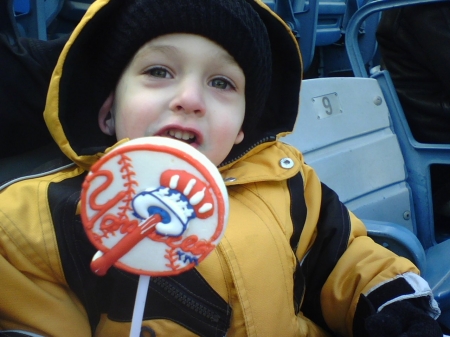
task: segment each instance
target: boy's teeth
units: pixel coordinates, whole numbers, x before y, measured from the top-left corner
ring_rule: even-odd
[[[194,138],[195,136],[192,132],[177,130],[169,130],[169,135],[178,139],[184,140],[188,140]]]

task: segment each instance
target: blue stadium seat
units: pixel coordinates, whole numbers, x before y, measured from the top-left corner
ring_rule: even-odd
[[[282,17],[285,22],[291,27],[298,37],[303,58],[304,68],[306,71],[311,66],[317,47],[334,45],[339,42],[342,38],[346,23],[352,14],[360,5],[359,3],[365,0],[264,0],[265,3]],[[343,46],[341,49],[345,52]]]
[[[10,45],[16,45],[19,34],[15,22],[15,15],[13,7],[13,0],[5,0],[0,3],[0,30],[5,37],[7,38]]]
[[[429,168],[431,164],[448,164],[450,161],[450,146],[441,144],[423,144],[418,142],[413,138],[405,117],[402,107],[399,101],[393,84],[388,72],[384,70],[382,71],[374,71],[370,76],[378,81],[387,101],[395,132],[399,138],[400,145],[404,156],[408,172],[408,181],[411,186],[418,213],[417,221],[418,225],[418,237],[426,249],[435,244],[433,224],[432,203],[430,190],[431,188],[429,172]],[[372,2],[362,8],[353,18],[349,24],[346,44],[349,56],[355,76],[365,78],[369,76],[361,58],[361,54],[358,43],[356,42],[357,28],[359,23],[374,12],[384,10],[403,5],[411,5],[423,3],[438,2],[444,0],[390,0],[381,2]]]
[[[300,96],[300,113],[295,130],[291,135],[286,136],[282,140],[295,146],[303,152],[306,162],[315,169],[321,180],[336,191],[345,205],[365,222],[369,234],[375,241],[398,254],[412,260],[423,273],[427,267],[425,251],[416,236],[415,213],[410,189],[406,179],[405,165],[397,138],[393,131],[385,98],[376,79],[366,78],[335,77],[327,78],[308,79],[303,81]]]
[[[406,181],[411,188],[415,211],[415,218],[418,238],[424,249],[426,257],[426,270],[423,275],[430,285],[443,313],[439,319],[442,324],[450,329],[450,260],[447,255],[450,250],[450,239],[437,243],[435,233],[431,192],[430,169],[431,164],[450,164],[450,145],[438,144],[427,144],[419,143],[413,138],[391,79],[388,72],[384,70],[372,72],[371,77],[378,82],[385,98],[391,116],[393,128],[398,139],[408,174]],[[346,37],[347,50],[354,74],[361,79],[369,77],[361,53],[357,40],[358,28],[362,21],[371,14],[395,7],[442,1],[444,0],[391,0],[387,1],[374,1],[364,6],[353,16],[348,25]]]
[[[303,60],[303,66],[305,70],[308,69],[311,64],[313,59],[316,40],[316,29],[319,4],[319,0],[264,0],[265,4],[273,10],[285,21],[295,34],[299,42]]]
[[[265,0],[266,4],[278,13],[297,33],[299,40],[304,62],[304,69],[308,70],[315,56],[319,60],[319,77],[323,77],[352,72],[345,48],[344,40],[346,28],[349,20],[355,12],[369,0]],[[379,20],[379,15],[374,15],[361,24],[359,31],[359,41],[365,62],[369,66],[378,64],[376,42],[374,33]]]
[[[14,10],[17,16],[27,14],[29,13],[31,9],[31,5],[29,0],[14,0],[13,2]]]
[[[332,43],[322,44],[317,44],[319,48],[321,61],[320,76],[324,77],[337,76],[352,76],[350,62],[348,58],[345,46],[345,38],[348,22],[355,12],[371,0],[347,0],[345,11],[340,28],[341,32],[340,39]],[[358,41],[364,62],[367,68],[375,66],[379,64],[379,60],[377,52],[377,45],[375,33],[380,17],[379,13],[375,13],[364,20],[360,25],[358,29]]]
[[[365,219],[364,222],[367,228],[369,236],[377,243],[399,255],[407,258],[415,264],[423,274],[427,272],[426,254],[420,242],[415,235],[403,227],[393,223],[370,220]]]
[[[341,38],[342,34],[342,29],[344,18],[347,8],[347,0],[333,0],[329,1],[319,0],[318,19],[317,27],[316,32],[316,46],[321,46],[328,45],[332,44],[336,42]]]
[[[64,0],[14,0],[13,4],[19,33],[22,36],[37,38],[43,40],[47,40],[47,28],[59,13],[64,5]]]
[[[390,108],[390,94],[382,90],[382,84],[373,78],[334,77],[303,80],[301,92],[299,120],[293,133],[281,139],[299,148],[304,153],[305,161],[315,169],[321,180],[336,191],[345,205],[366,223],[368,233],[375,241],[398,254],[408,258],[418,266],[424,277],[430,284],[443,313],[440,322],[450,328],[450,261],[447,256],[450,249],[450,240],[427,247],[419,239],[425,229],[416,221],[422,217],[423,205],[414,204],[414,190],[410,185],[411,181],[405,172],[408,164],[404,159],[399,138],[395,132],[395,114]]]
[[[388,108],[377,81],[373,79],[344,77],[308,79],[302,82],[299,119],[294,132],[283,140],[297,147],[304,153],[305,161],[315,169],[321,179],[338,193],[342,201],[360,218],[400,224],[412,233],[416,231],[411,199],[411,192],[406,182],[405,166],[397,138],[391,128]]]

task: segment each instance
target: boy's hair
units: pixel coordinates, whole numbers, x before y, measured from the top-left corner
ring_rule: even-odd
[[[215,42],[224,48],[236,61],[242,69],[246,80],[245,92],[246,102],[246,111],[243,127],[244,131],[251,130],[257,121],[262,111],[270,89],[271,77],[271,49],[268,34],[265,26],[258,14],[246,0],[123,0],[122,8],[117,18],[111,18],[111,27],[98,54],[98,76],[100,92],[106,89],[113,90],[123,70],[140,47],[152,39],[165,34],[178,33],[189,33],[203,36]]]

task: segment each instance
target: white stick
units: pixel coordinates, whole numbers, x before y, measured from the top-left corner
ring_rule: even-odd
[[[133,313],[131,326],[130,337],[139,337],[140,335],[143,317],[147,294],[150,281],[150,276],[142,275],[139,278],[139,279],[135,302]]]

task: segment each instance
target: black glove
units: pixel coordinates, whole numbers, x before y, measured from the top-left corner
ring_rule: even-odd
[[[381,311],[366,318],[365,323],[366,330],[369,337],[442,337],[443,333],[438,323],[431,317],[419,308],[414,306],[410,301],[400,301],[389,305],[382,309]]]

